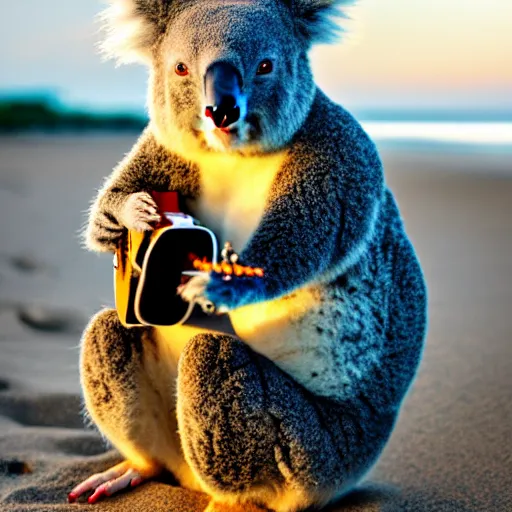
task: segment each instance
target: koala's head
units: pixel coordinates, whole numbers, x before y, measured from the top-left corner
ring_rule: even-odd
[[[149,110],[153,128],[160,141],[172,149],[184,153],[199,149],[248,153],[272,151],[284,146],[303,124],[309,112],[315,91],[307,53],[313,43],[330,41],[336,34],[335,16],[341,14],[339,7],[350,2],[346,0],[110,0],[111,7],[104,13],[108,35],[104,48],[121,62],[142,61],[150,66]]]

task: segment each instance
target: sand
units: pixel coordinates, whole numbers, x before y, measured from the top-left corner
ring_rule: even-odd
[[[398,200],[409,233],[417,249],[429,286],[430,322],[428,339],[419,375],[407,397],[391,441],[374,469],[354,493],[330,511],[369,512],[512,511],[512,165],[511,154],[411,152],[387,149],[383,153],[388,181]],[[103,306],[113,304],[111,258],[84,252],[77,236],[89,203],[102,179],[131,146],[133,136],[80,136],[0,138],[0,510],[6,512],[88,510],[89,505],[67,505],[65,496],[76,482],[120,459],[92,428],[83,427],[77,365],[80,333],[89,316]],[[91,507],[93,511],[203,511],[208,498],[173,486],[170,476]]]

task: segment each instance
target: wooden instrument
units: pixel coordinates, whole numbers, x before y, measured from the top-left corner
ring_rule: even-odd
[[[114,283],[116,308],[121,322],[126,327],[146,325],[165,326],[185,323],[191,314],[195,304],[186,302],[177,294],[177,288],[192,277],[202,273],[193,267],[193,263],[197,258],[217,263],[218,244],[213,232],[202,226],[192,217],[181,212],[179,205],[179,197],[177,192],[153,192],[152,195],[163,218],[153,231],[141,233],[130,230],[120,243],[114,258]]]

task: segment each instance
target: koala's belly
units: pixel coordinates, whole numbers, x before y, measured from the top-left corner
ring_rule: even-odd
[[[312,392],[323,396],[329,387],[335,388],[332,394],[336,394],[337,383],[340,379],[339,371],[333,363],[333,347],[337,341],[336,335],[330,330],[318,328],[327,320],[325,316],[330,314],[321,299],[322,291],[311,287],[298,290],[288,296],[278,299],[244,307],[230,312],[229,316],[233,330],[226,328],[227,324],[214,318],[203,321],[202,326],[184,325],[154,328],[156,341],[160,344],[169,364],[169,371],[176,377],[179,358],[184,347],[192,337],[200,333],[215,332],[230,334],[235,334],[255,351],[275,362],[279,367]]]
[[[271,185],[285,157],[285,152],[269,156],[253,157],[243,157],[238,155],[218,154],[204,154],[198,162],[201,178],[201,194],[194,208],[194,215],[217,235],[220,247],[227,241],[231,242],[236,252],[242,251],[250,237],[257,227],[262,217]]]
[[[321,291],[315,288],[309,287],[297,290],[288,296],[278,299],[244,307],[230,312],[229,315],[236,334],[255,351],[264,355],[312,392],[321,393],[325,386],[324,379],[333,379],[332,356],[332,347],[337,341],[329,332],[318,329],[320,314],[322,308]]]

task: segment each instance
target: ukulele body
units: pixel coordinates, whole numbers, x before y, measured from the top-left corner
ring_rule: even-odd
[[[177,293],[178,287],[200,272],[194,269],[193,262],[198,259],[217,263],[218,244],[215,236],[211,230],[199,225],[195,219],[179,211],[176,192],[152,193],[162,215],[162,220],[153,231],[142,233],[130,230],[120,243],[114,258],[114,286],[116,307],[121,323],[126,327],[146,325],[155,326],[168,326],[185,323],[194,309],[194,303],[185,302]]]

